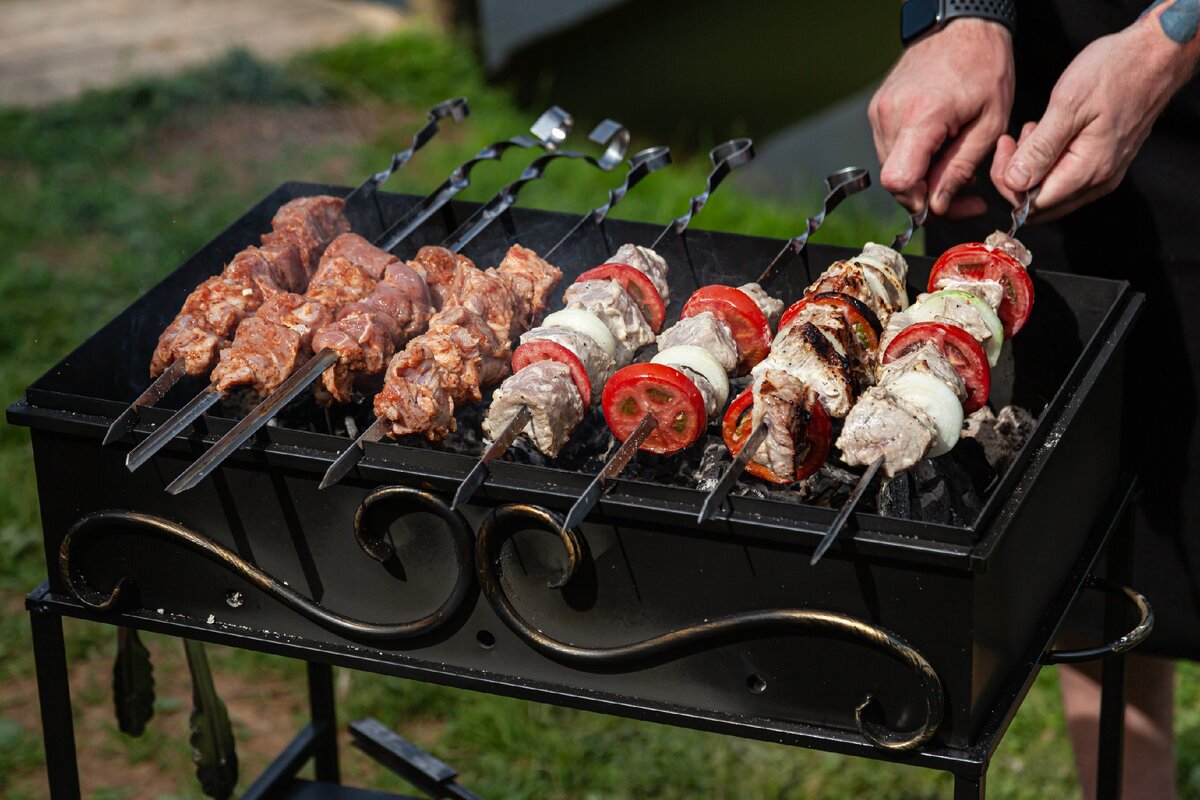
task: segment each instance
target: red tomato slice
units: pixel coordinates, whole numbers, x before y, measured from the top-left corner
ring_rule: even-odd
[[[745,375],[754,366],[765,358],[770,349],[771,337],[769,325],[766,317],[755,301],[748,295],[737,288],[723,285],[710,285],[698,289],[688,300],[680,315],[684,318],[694,316],[706,311],[713,313],[729,327],[738,349],[739,356],[738,375]]]
[[[617,371],[605,386],[602,398],[602,408],[610,430],[620,441],[625,441],[647,413],[653,414],[659,425],[642,446],[642,450],[660,454],[676,452],[693,443],[705,429],[707,421],[703,398],[698,388],[680,371],[665,365],[650,363],[637,363]]]
[[[512,368],[514,373],[534,363],[545,360],[557,361],[568,366],[573,380],[581,396],[585,409],[590,405],[592,391],[590,380],[582,363],[572,351],[559,343],[543,339],[529,341],[518,346],[512,356]]]
[[[827,413],[819,401],[814,401],[808,410],[809,418],[804,432],[807,448],[803,460],[797,467],[795,475],[790,477],[780,475],[764,465],[751,460],[746,468],[751,474],[768,481],[781,484],[802,480],[816,473],[827,459],[832,438],[831,424]],[[732,456],[737,456],[751,432],[753,395],[752,388],[747,388],[732,402],[723,419],[722,428],[723,439]],[[797,447],[802,445],[798,440]]]
[[[1007,252],[978,243],[971,243],[954,246],[939,257],[931,270],[928,291],[933,292],[941,288],[938,284],[945,279],[961,278],[971,280],[997,280],[1003,288],[1004,295],[997,312],[1003,324],[1005,338],[1015,335],[1025,324],[1031,312],[1034,298],[1033,283],[1025,267]]]
[[[637,305],[654,333],[659,333],[665,320],[666,309],[660,294],[648,276],[641,271],[629,265],[614,263],[608,263],[586,271],[577,278],[576,282],[591,280],[617,280]]]
[[[778,330],[783,331],[799,313],[803,309],[812,304],[820,304],[832,306],[839,311],[864,348],[873,352],[879,343],[879,337],[882,332],[882,326],[874,312],[858,298],[838,292],[827,292],[804,297],[786,310],[781,317]]]
[[[975,338],[962,329],[952,325],[930,322],[924,322],[909,326],[903,330],[889,343],[881,361],[885,364],[900,358],[925,344],[932,344],[947,358],[963,380],[967,391],[967,396],[963,403],[964,414],[969,414],[983,407],[990,392],[990,368],[983,348]]]

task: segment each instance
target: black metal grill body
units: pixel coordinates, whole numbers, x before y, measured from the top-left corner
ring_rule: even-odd
[[[585,550],[579,573],[562,591],[547,587],[566,559],[558,539],[542,531],[519,531],[501,559],[504,588],[518,610],[537,628],[560,640],[591,646],[621,645],[733,612],[772,608],[816,609],[847,614],[900,635],[930,661],[945,689],[946,710],[938,740],[950,747],[970,746],[1008,677],[1020,666],[1117,483],[1123,342],[1142,302],[1124,283],[1038,270],[1036,313],[993,374],[993,399],[1043,410],[1034,436],[970,527],[937,526],[858,513],[853,536],[847,534],[815,569],[807,560],[835,511],[801,504],[734,496],[731,516],[699,527],[693,522],[703,495],[693,489],[635,481],[619,481],[583,528]],[[316,490],[322,474],[347,438],[271,426],[198,488],[174,498],[161,490],[234,422],[209,416],[134,475],[122,463],[130,444],[100,448],[104,427],[143,386],[153,344],[190,290],[268,227],[272,211],[292,197],[337,189],[295,183],[283,185],[33,384],[7,417],[31,430],[52,593],[69,595],[57,568],[65,533],[84,515],[102,509],[127,509],[166,517],[200,532],[327,608],[369,622],[400,622],[432,611],[449,594],[457,567],[443,521],[428,512],[407,513],[391,527],[398,558],[380,565],[356,544],[352,520],[367,492],[385,483],[421,487],[448,497],[472,464],[472,457],[427,446],[373,445],[358,472],[330,490]],[[134,580],[125,605],[261,638],[300,637],[338,651],[371,655],[377,669],[509,694],[533,684],[586,706],[592,698],[614,713],[645,706],[762,722],[799,723],[855,730],[854,709],[868,693],[880,699],[890,727],[915,729],[925,715],[914,675],[892,658],[846,639],[817,635],[781,635],[687,650],[627,667],[580,670],[542,656],[506,627],[475,587],[450,621],[424,638],[387,644],[357,640],[304,619],[215,562],[135,530],[117,529],[75,556],[87,583],[105,592],[124,576]],[[697,230],[667,244],[674,314],[697,284],[748,281],[781,247],[777,241]],[[564,510],[590,479],[585,473],[502,462],[465,515],[473,529],[496,504],[520,502]],[[569,214],[516,209],[465,251],[481,265],[494,264],[511,241],[545,249],[575,222]],[[589,229],[555,258],[568,281],[627,241],[649,244],[656,226],[610,220],[602,230]],[[419,232],[413,245],[436,242],[474,207],[458,203]],[[145,420],[158,425],[202,384],[185,380]],[[797,297],[808,279],[800,262],[772,288],[785,300]],[[814,274],[851,250],[814,245],[809,256]],[[910,257],[912,287],[923,286],[930,260]],[[385,214],[397,214],[412,198],[380,195]]]

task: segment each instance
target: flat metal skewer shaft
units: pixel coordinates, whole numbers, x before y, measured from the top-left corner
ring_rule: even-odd
[[[580,524],[597,504],[602,493],[604,483],[620,474],[648,437],[658,426],[658,421],[652,414],[646,413],[636,428],[595,477],[584,492],[571,508],[564,523],[564,530],[570,530]]]
[[[337,483],[349,473],[361,460],[365,451],[365,444],[377,442],[384,437],[386,430],[386,422],[381,418],[377,418],[350,446],[343,451],[327,470],[318,489],[325,489]]]
[[[166,487],[167,492],[174,495],[193,487],[215,470],[230,454],[244,443],[260,429],[284,406],[293,399],[327,368],[337,361],[337,352],[331,349],[324,349],[313,357],[274,391],[267,400],[260,404],[249,414],[241,420],[210,449]]]
[[[1026,222],[1031,211],[1033,203],[1036,201],[1041,189],[1040,184],[1033,187],[1027,191],[1024,199],[1020,206],[1013,209],[1011,215],[1011,226],[1007,233],[1010,237],[1014,236],[1017,232]]]
[[[144,392],[119,415],[108,428],[102,442],[103,447],[121,438],[134,429],[139,419],[142,408],[155,406],[186,373],[186,363],[182,358],[176,358],[150,385]]]
[[[762,422],[750,435],[733,461],[706,497],[697,519],[698,523],[703,523],[710,519],[723,502],[765,439],[768,431],[766,423]]]
[[[814,552],[810,561],[810,565],[815,566],[823,556],[843,529],[872,480],[884,462],[884,456],[879,456],[868,467],[859,480],[846,502],[840,510]]]
[[[469,500],[482,485],[488,472],[488,464],[503,454],[532,419],[532,413],[528,406],[523,405],[497,438],[487,449],[476,463],[455,493],[451,506],[452,510],[457,510],[459,506]]]
[[[138,469],[173,438],[185,429],[219,401],[223,395],[210,386],[199,393],[172,417],[127,454],[125,466],[132,472]]]

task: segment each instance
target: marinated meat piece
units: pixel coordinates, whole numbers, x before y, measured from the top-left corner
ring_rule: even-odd
[[[509,336],[528,330],[539,322],[547,308],[552,294],[562,278],[562,272],[529,249],[518,245],[512,245],[495,270],[508,284],[514,299],[512,314],[513,328]]]
[[[299,249],[293,243],[278,242],[257,249],[269,264],[276,283],[281,290],[292,292],[302,292],[306,289],[312,274],[304,265]]]
[[[406,320],[398,320],[403,334],[406,339],[424,330],[432,312],[432,299],[424,279],[410,266],[403,262],[398,261],[387,266],[382,279],[383,283],[393,286],[402,291],[409,301],[409,306]]]
[[[447,387],[453,400],[460,403],[465,400],[476,402],[482,398],[481,387],[495,385],[508,374],[511,352],[510,341],[497,338],[490,326],[477,315],[462,306],[441,311],[431,319],[428,333],[419,337],[437,356],[445,359],[447,365],[455,364],[455,371],[451,373]],[[451,353],[449,347],[442,349],[442,341],[453,345],[458,353]]]
[[[769,356],[751,371],[757,388],[763,381],[763,376],[770,371],[786,372],[811,387],[820,399],[826,411],[833,417],[843,417],[850,411],[853,395],[853,383],[849,362],[846,357],[838,352],[833,338],[811,323],[790,326],[776,341]],[[759,392],[756,387],[755,398],[757,403]]]
[[[338,353],[338,360],[321,375],[323,391],[318,399],[323,406],[332,401],[347,403],[352,400],[355,387],[361,378],[382,374],[397,346],[407,339],[402,326],[411,314],[412,304],[404,290],[382,281],[370,296],[363,301],[344,306],[339,310],[337,322],[323,328],[314,335],[312,345],[314,352],[330,349]]]
[[[212,386],[223,394],[237,386],[250,386],[260,393],[268,394],[278,387],[311,353],[310,345],[315,329],[330,324],[333,314],[324,306],[301,295],[287,293],[274,296],[261,307],[258,314],[242,322],[232,345],[224,350],[211,376]]]
[[[444,387],[448,377],[433,352],[420,341],[424,337],[417,337],[392,359],[388,367],[383,389],[375,396],[373,406],[375,416],[390,423],[387,433],[394,438],[413,433],[424,433],[433,442],[443,437],[453,430],[453,403]]]
[[[494,393],[492,403],[482,425],[485,435],[494,438],[499,435],[523,406],[528,407],[532,413],[532,419],[523,431],[540,451],[553,459],[582,420],[584,415],[584,407],[567,366],[559,362],[546,360],[532,364],[513,375]]]
[[[877,384],[885,388],[899,375],[915,371],[928,373],[949,387],[962,402],[967,396],[966,387],[961,377],[945,356],[932,344],[926,343],[906,355],[880,367]]]
[[[997,230],[986,238],[984,244],[992,248],[1002,250],[1011,255],[1027,269],[1032,261],[1032,253],[1018,240],[1009,236],[1004,232]]]
[[[272,232],[262,237],[263,245],[289,243],[296,246],[307,271],[311,273],[315,269],[324,250],[337,236],[350,230],[349,222],[343,213],[344,201],[340,198],[325,195],[299,198],[288,202],[277,211],[272,221]]]
[[[793,475],[806,453],[797,451],[796,442],[806,423],[809,404],[820,401],[803,381],[786,371],[768,368],[758,375],[754,387],[754,403],[752,409],[752,431],[764,422],[767,426],[767,436],[753,458],[780,476]]]
[[[341,257],[362,268],[375,280],[381,279],[387,266],[400,261],[396,256],[377,247],[358,234],[350,232],[341,234],[330,243],[324,252],[321,260],[330,260]]]
[[[613,256],[609,259],[609,263],[616,263],[631,266],[647,275],[662,299],[664,306],[669,305],[670,299],[668,279],[668,267],[664,259],[656,252],[649,248],[628,243],[622,245]]]
[[[658,338],[658,349],[660,353],[673,346],[682,345],[694,345],[704,349],[714,356],[727,373],[734,374],[738,364],[738,353],[736,344],[727,325],[710,312],[706,311],[696,315],[680,319],[677,323],[660,334]]]
[[[287,276],[280,276],[260,248],[251,246],[238,253],[223,270],[222,277],[246,287],[253,287],[265,297],[280,291],[292,291],[288,286]],[[296,249],[290,245],[278,245],[274,251],[297,253]],[[307,277],[301,268],[299,277],[306,282]],[[286,261],[280,259],[280,265],[286,267]]]
[[[319,302],[332,310],[367,297],[375,289],[376,283],[364,269],[343,257],[336,257],[331,259],[322,261],[308,288],[306,295],[309,299]]]
[[[435,309],[441,309],[444,303],[446,291],[460,267],[468,266],[475,267],[474,263],[468,258],[443,247],[435,246],[425,246],[420,249],[415,257],[409,264],[420,277],[425,281]]]
[[[455,274],[446,293],[443,311],[453,308],[462,307],[472,312],[488,323],[498,340],[508,341],[513,333],[515,299],[507,281],[494,269],[482,271],[472,266],[463,266]]]
[[[547,340],[560,345],[571,351],[580,361],[588,375],[592,390],[591,402],[595,403],[600,399],[605,385],[615,370],[615,362],[591,337],[568,328],[542,326],[523,334],[520,338],[521,343],[538,340]]]
[[[935,284],[935,289],[942,290],[957,290],[967,292],[981,299],[995,310],[999,307],[1004,297],[1004,288],[998,281],[985,279],[976,280],[957,278],[942,278]]]
[[[780,300],[769,296],[758,283],[746,283],[737,288],[752,298],[767,318],[769,324],[773,327],[784,309],[784,303]]]
[[[180,312],[161,335],[152,358],[150,371],[151,377],[157,377],[177,358],[184,358],[187,375],[203,375],[213,366],[220,348],[225,346],[239,322],[259,308],[264,298],[263,293],[255,286],[248,286],[228,278],[222,274],[207,279],[188,296]]]
[[[883,469],[886,475],[891,477],[910,468],[922,459],[931,448],[937,430],[934,422],[921,410],[912,406],[882,387],[870,387],[863,395],[847,417],[841,434],[836,443],[842,454],[842,460],[850,466],[867,466],[882,454],[884,458]]]
[[[618,367],[629,365],[638,350],[655,341],[655,337],[639,309],[618,282],[607,280],[590,280],[572,284],[565,293],[566,308],[584,310],[601,319],[610,330],[616,343],[615,359]]]

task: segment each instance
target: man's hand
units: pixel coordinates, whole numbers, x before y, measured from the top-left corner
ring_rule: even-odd
[[[906,50],[871,101],[868,112],[881,165],[881,184],[911,211],[928,205],[935,215],[972,216],[985,212],[984,201],[978,197],[955,197],[971,181],[976,170],[1006,128],[1014,95],[1014,68],[1011,37],[1007,29],[995,22],[972,18],[954,20],[943,29],[919,41]],[[930,162],[944,144],[946,149],[936,164]]]
[[[1019,143],[1006,135],[998,143],[990,175],[998,190],[1016,205],[1024,191],[1041,182],[1042,188],[1035,205],[1034,221],[1050,221],[1113,191],[1123,178],[1158,117],[1176,91],[1190,78],[1195,66],[1195,54],[1167,38],[1155,18],[1146,17],[1119,33],[1098,39],[1078,55],[1057,82],[1041,122],[1025,124]]]

